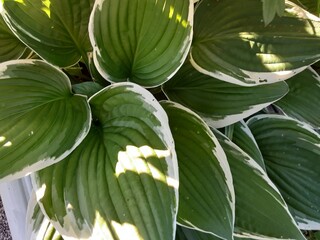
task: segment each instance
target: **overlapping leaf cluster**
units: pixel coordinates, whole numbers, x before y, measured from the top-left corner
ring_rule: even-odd
[[[301,230],[320,230],[320,81],[317,62],[320,58],[320,34],[319,1],[192,0],[1,0],[0,5],[0,180],[7,181],[31,174],[34,190],[28,209],[26,239],[146,239],[155,240],[268,239],[306,239]]]

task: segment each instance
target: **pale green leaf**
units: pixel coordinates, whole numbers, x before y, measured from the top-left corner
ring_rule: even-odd
[[[208,127],[202,119],[194,113],[178,104],[167,101],[161,103],[169,117],[169,122],[175,143],[178,160],[180,184],[179,191],[179,208],[177,221],[184,226],[206,232],[224,239],[232,239],[234,219],[234,207],[235,203],[231,172],[225,155],[219,143]]]
[[[94,0],[23,0],[19,1],[7,0],[2,0],[4,10],[2,14],[10,27],[24,43],[36,52],[40,56],[47,61],[55,65],[62,67],[70,66],[76,63],[82,57],[87,60],[87,52],[93,51],[89,40],[88,29],[89,16],[94,2]]]
[[[320,135],[303,123],[285,116],[271,115],[259,115],[249,119],[248,124],[258,144],[264,158],[268,174],[272,180],[277,186],[288,205],[291,212],[301,229],[320,229],[320,166],[319,162],[320,158]]]
[[[294,239],[299,240],[305,239],[299,230],[285,203],[278,190],[268,177],[266,173],[251,157],[217,130],[213,130],[226,154],[231,170],[234,185],[236,200],[235,211],[236,215],[235,222],[235,234],[242,236],[259,239]]]
[[[320,110],[319,106],[320,100],[320,78],[317,72],[315,72],[312,68],[308,68],[308,69],[286,81],[289,87],[289,92],[286,96],[275,103],[286,115],[307,123],[316,128],[320,128]]]
[[[1,15],[0,16],[0,63],[6,61],[18,59],[21,57],[26,50],[26,46],[13,34],[4,21]]]
[[[268,25],[273,20],[276,15],[276,14],[281,17],[283,14],[285,10],[285,0],[262,0],[263,6],[263,17],[265,25]]]
[[[97,0],[95,4],[90,22],[89,32],[91,41],[94,48],[94,62],[101,75],[111,82],[131,81],[146,87],[151,87],[159,85],[168,80],[178,69],[182,64],[188,53],[190,47],[192,36],[193,10],[193,0],[181,0],[177,1],[173,0],[124,0],[120,2],[119,0]]]
[[[44,62],[35,60],[15,60],[0,64],[0,175],[0,179],[4,180],[8,180],[21,177],[31,172],[36,171],[59,161],[68,155],[83,139],[89,130],[91,119],[90,107],[87,102],[86,97],[78,95],[73,95],[71,91],[71,85],[67,76],[60,70]]]
[[[259,111],[265,107],[283,97],[288,91],[288,87],[285,82],[281,82],[272,84],[250,87],[241,86],[219,80],[210,76],[203,74],[194,69],[190,63],[186,62],[174,77],[163,86],[163,90],[170,100],[177,102],[191,109],[203,117],[210,126],[219,128],[229,125],[247,117],[254,113]]]
[[[41,205],[57,230],[65,237],[100,239],[119,239],[123,240],[148,239],[157,240],[174,239],[178,199],[178,170],[174,145],[166,114],[159,104],[148,91],[132,83],[113,84],[91,97],[89,101],[92,109],[94,122],[89,133],[83,142],[63,161],[37,173],[34,180],[37,186]]]
[[[194,37],[191,49],[191,62],[199,71],[225,81],[241,85],[246,85],[267,84],[284,80],[298,73],[320,58],[320,19],[304,10],[291,2],[286,1],[286,10],[283,16],[275,18],[268,26],[264,25],[262,10],[262,2],[258,0],[245,0],[241,1],[227,0],[203,0],[199,4],[195,11],[194,28]]]

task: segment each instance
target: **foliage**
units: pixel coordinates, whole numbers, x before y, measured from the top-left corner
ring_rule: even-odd
[[[319,239],[320,221],[320,108],[320,80],[315,63],[320,59],[320,34],[319,1],[241,0],[62,0],[0,0],[0,181],[7,181],[31,174],[34,190],[28,209],[26,239],[145,239],[158,240],[265,239],[306,239],[305,230],[312,239]]]

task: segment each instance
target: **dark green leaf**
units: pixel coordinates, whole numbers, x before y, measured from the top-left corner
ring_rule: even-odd
[[[320,110],[319,106],[320,100],[320,76],[311,68],[309,68],[302,72],[303,73],[298,74],[287,81],[289,88],[289,92],[286,96],[275,103],[276,106],[280,107],[283,112],[287,115],[294,118],[307,123],[316,128],[320,128]]]
[[[244,121],[237,122],[239,123],[234,124],[234,129],[232,141],[233,142],[245,152],[254,160],[265,170],[266,170],[264,162],[262,155],[253,135],[252,135],[251,131],[247,125]]]
[[[72,86],[73,91],[77,94],[81,94],[86,96],[89,97],[90,97],[99,91],[103,89],[103,87],[97,83],[93,82],[85,82],[77,84],[76,84]]]
[[[320,229],[320,166],[319,162],[320,158],[320,135],[303,123],[285,116],[271,115],[261,115],[253,117],[249,120],[248,124],[256,140],[264,158],[268,174],[273,181],[277,186],[288,205],[291,212],[301,229]]]
[[[178,160],[180,184],[179,191],[179,200],[178,221],[181,225],[200,230],[220,237],[224,239],[231,239],[233,234],[234,214],[234,205],[235,203],[231,172],[224,152],[217,140],[208,127],[199,116],[187,109],[179,105],[172,102],[163,102],[162,105],[168,114],[170,127],[174,138]]]
[[[181,226],[177,226],[176,237],[176,239],[174,240],[218,240],[222,238],[219,238],[210,234],[205,233],[195,230],[186,228]]]
[[[231,170],[233,178],[236,200],[235,235],[259,239],[305,239],[299,230],[286,205],[278,190],[268,177],[265,171],[247,154],[218,131],[214,129],[214,132],[226,154]]]
[[[15,60],[20,58],[26,50],[26,46],[18,39],[16,37],[11,31],[6,24],[3,19],[1,15],[0,16],[0,63],[3,62],[11,60]]]
[[[201,73],[194,69],[190,63],[186,62],[174,77],[163,86],[164,91],[170,100],[177,102],[188,107],[203,117],[210,126],[220,128],[236,122],[258,111],[284,96],[288,91],[288,87],[285,82],[281,82],[272,84],[250,87],[241,86],[226,82],[217,79]]]

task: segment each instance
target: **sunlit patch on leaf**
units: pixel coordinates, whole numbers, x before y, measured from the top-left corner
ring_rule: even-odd
[[[90,39],[94,49],[94,62],[97,69],[104,78],[112,82],[118,82],[129,81],[134,82],[146,87],[152,87],[157,86],[170,79],[182,64],[188,53],[192,38],[193,10],[193,0],[168,1],[144,0],[125,0],[121,1],[121,8],[118,0],[97,0],[91,18],[89,28]]]
[[[34,178],[35,185],[39,188],[44,184],[46,188],[43,196],[40,200],[41,206],[56,227],[63,236],[78,238],[107,239],[172,239],[175,233],[178,202],[178,187],[179,183],[177,162],[174,147],[173,139],[171,135],[166,114],[159,104],[148,91],[134,84],[128,83],[115,84],[103,89],[91,97],[89,101],[92,110],[94,122],[88,135],[72,154],[66,158],[62,162],[37,173]],[[55,179],[59,179],[58,184],[51,184]]]
[[[195,12],[194,35],[193,43],[190,51],[191,62],[195,68],[203,73],[228,82],[240,85],[253,85],[268,84],[285,80],[304,70],[309,65],[317,61],[320,55],[320,19],[300,8],[296,5],[286,0],[286,10],[282,17],[276,17],[271,23],[266,26],[264,25],[262,9],[262,1],[250,0],[245,1],[245,7],[243,7],[244,2],[240,1],[226,0],[203,0],[199,4]]]
[[[63,1],[55,0],[20,0],[16,1],[8,0],[3,0],[3,8],[2,15],[12,31],[17,35],[19,39],[36,52],[40,57],[53,64],[62,67],[72,66],[82,58],[87,62],[87,52],[93,51],[89,40],[88,29],[89,16],[94,2],[93,0],[67,0]]]

